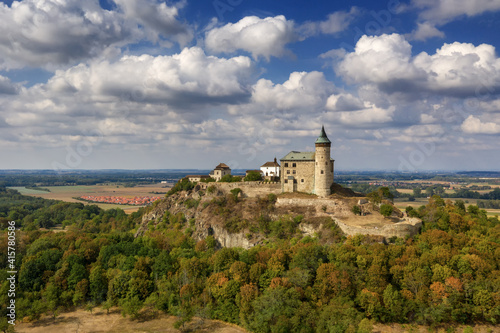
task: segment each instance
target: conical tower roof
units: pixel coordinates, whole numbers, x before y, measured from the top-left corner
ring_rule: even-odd
[[[323,125],[321,131],[320,135],[315,142],[316,144],[321,143],[331,143],[331,142],[328,138],[324,129],[324,127]]]

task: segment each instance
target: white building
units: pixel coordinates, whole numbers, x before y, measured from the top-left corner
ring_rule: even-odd
[[[278,163],[276,158],[275,157],[273,162],[267,162],[260,167],[260,169],[262,172],[265,179],[279,178],[280,176],[280,166]]]

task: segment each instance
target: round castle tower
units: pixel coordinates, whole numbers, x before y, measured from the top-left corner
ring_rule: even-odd
[[[319,137],[315,142],[315,172],[314,193],[320,197],[325,197],[331,194],[331,185],[333,184],[334,176],[334,160],[330,158],[331,143],[326,134],[323,126]]]

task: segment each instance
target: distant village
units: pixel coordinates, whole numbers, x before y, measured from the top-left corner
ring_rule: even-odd
[[[111,196],[95,196],[87,195],[79,197],[79,199],[86,201],[100,203],[118,204],[123,205],[139,205],[137,206],[147,205],[153,203],[154,201],[162,199],[162,197],[154,196],[148,196],[129,198],[125,197]]]

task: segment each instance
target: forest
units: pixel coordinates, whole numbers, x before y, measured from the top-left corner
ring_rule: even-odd
[[[387,244],[371,236],[337,237],[334,242],[326,243],[315,237],[301,237],[298,233],[279,238],[265,246],[257,246],[247,250],[239,248],[220,248],[212,236],[196,241],[191,237],[190,222],[181,217],[167,214],[160,228],[151,228],[142,236],[134,238],[143,210],[127,216],[120,208],[105,211],[94,205],[60,202],[22,196],[14,190],[0,188],[0,228],[2,232],[0,239],[0,330],[9,330],[6,317],[7,291],[7,227],[9,221],[15,221],[18,228],[16,256],[17,279],[16,308],[18,319],[36,320],[47,314],[56,318],[61,312],[83,307],[90,311],[97,306],[106,309],[117,307],[130,319],[151,318],[161,312],[177,316],[179,329],[194,316],[216,319],[237,324],[254,332],[370,332],[373,323],[419,323],[434,327],[460,323],[498,323],[500,319],[500,225],[498,217],[488,217],[485,211],[474,205],[466,207],[463,202],[453,203],[436,195],[432,196],[427,204],[416,209],[408,208],[408,213],[422,218],[424,227],[419,235],[405,239],[391,238]],[[45,231],[55,225],[64,225],[65,232]]]

